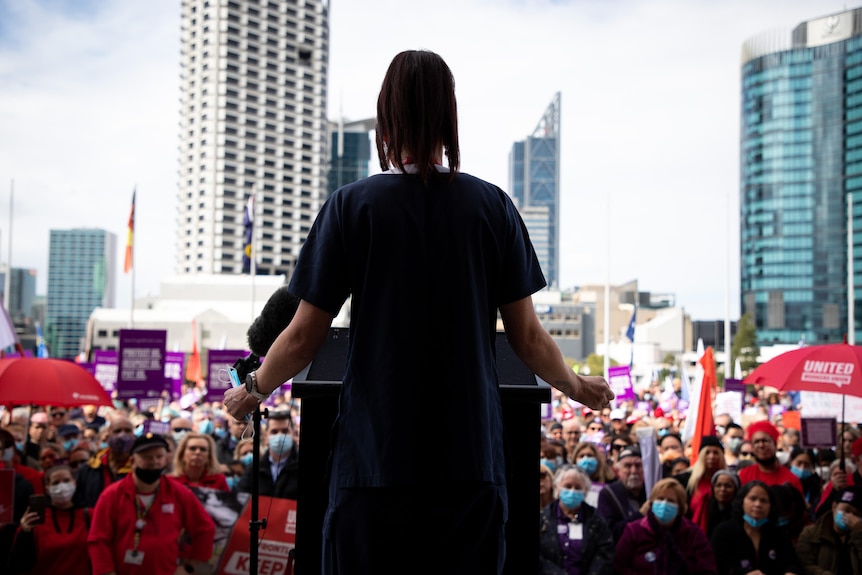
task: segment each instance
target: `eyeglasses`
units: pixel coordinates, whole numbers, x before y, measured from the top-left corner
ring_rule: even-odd
[[[171,430],[174,433],[183,433],[190,432],[191,430],[191,428],[175,428]]]
[[[188,446],[186,450],[191,451],[208,452],[208,447],[202,446]]]
[[[611,450],[616,451],[620,450],[628,446],[624,444],[612,444],[611,446]]]
[[[741,451],[740,454],[743,457],[747,457],[752,456],[752,452],[748,451]]]
[[[773,443],[771,439],[760,438],[760,439],[755,440],[751,441],[752,445],[757,445],[768,444]]]
[[[51,415],[53,417],[62,417],[66,415],[66,412],[64,411],[62,412],[52,412]]]

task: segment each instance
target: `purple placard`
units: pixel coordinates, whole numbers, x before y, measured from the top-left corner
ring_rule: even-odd
[[[616,395],[615,401],[619,404],[620,401],[632,400],[636,399],[634,392],[630,374],[630,368],[627,366],[608,367],[608,381],[611,388]]]
[[[94,350],[94,366],[95,364],[94,376],[99,382],[108,394],[112,394],[116,390],[116,386],[118,375],[118,366],[119,358],[117,350]]]
[[[170,423],[148,419],[144,421],[143,428],[143,434],[151,433],[161,435],[167,435],[170,431]]]
[[[803,418],[800,419],[801,434],[800,445],[806,448],[829,448],[837,446],[837,418]]]
[[[778,404],[774,404],[769,406],[769,411],[770,419],[773,421],[775,417],[784,413],[785,409],[783,405]]]
[[[228,368],[232,367],[237,360],[247,356],[250,352],[243,350],[216,350],[210,349],[207,353],[207,390],[206,401],[211,402],[222,402],[225,391],[231,387],[231,383],[227,373]]]
[[[140,407],[142,401],[159,399],[163,391],[171,391],[171,382],[167,382],[165,376],[165,349],[167,338],[167,330],[144,330],[123,329],[119,331],[120,346],[117,385],[118,398],[123,399],[136,398]]]
[[[742,380],[727,378],[724,383],[725,391],[731,391],[740,392],[744,399],[746,392],[746,386]]]
[[[166,352],[165,357],[165,370],[164,374],[165,378],[170,384],[174,400],[178,399],[182,394],[183,374],[183,368],[185,357],[185,352]]]

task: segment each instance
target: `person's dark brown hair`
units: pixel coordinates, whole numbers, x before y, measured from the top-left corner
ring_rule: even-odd
[[[415,164],[419,175],[426,184],[438,173],[433,164],[443,161],[437,155],[441,147],[445,148],[451,178],[460,167],[457,118],[457,107],[454,89],[454,79],[450,69],[440,56],[430,51],[404,51],[395,56],[388,69],[382,85],[377,104],[376,142],[381,169],[386,170],[393,166],[404,172],[403,154],[409,154],[411,163]]]

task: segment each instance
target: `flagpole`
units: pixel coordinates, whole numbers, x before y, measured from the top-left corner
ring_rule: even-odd
[[[603,325],[605,340],[605,351],[603,361],[604,377],[608,378],[609,374],[610,360],[609,356],[610,346],[610,249],[610,240],[611,236],[610,229],[610,192],[607,193],[606,200],[606,274],[604,294],[604,320]]]
[[[847,343],[851,345],[855,345],[855,289],[854,266],[854,260],[853,197],[853,193],[847,193],[847,266],[848,270],[847,287],[847,300],[848,318]]]
[[[251,314],[250,321],[253,322],[255,318],[255,289],[256,263],[255,236],[256,231],[254,227],[254,220],[257,219],[257,208],[256,210],[257,201],[256,196],[257,186],[255,185],[252,189],[252,207],[253,211],[252,216],[252,226],[250,242],[251,247],[250,254],[251,291]]]
[[[12,238],[13,215],[14,195],[14,178],[10,182],[10,208],[9,212],[8,237],[7,247],[8,251],[6,272],[4,280],[4,296],[3,300],[5,309],[9,310],[11,299],[11,285],[12,263],[12,247],[13,243]]]
[[[131,260],[132,264],[131,269],[131,285],[130,290],[131,294],[130,309],[130,328],[134,328],[134,312],[135,290],[136,267],[134,253],[135,255],[135,246],[136,242],[134,241],[135,225],[136,214],[134,213],[136,208],[136,183],[133,189],[133,202],[132,209],[133,213],[132,220],[132,229],[131,233],[133,234],[131,241]]]
[[[726,197],[726,251],[725,282],[725,307],[724,338],[725,342],[724,349],[725,355],[724,372],[725,380],[732,378],[731,339],[731,325],[730,314],[731,288],[730,284],[731,264],[731,208],[730,191],[728,190]]]

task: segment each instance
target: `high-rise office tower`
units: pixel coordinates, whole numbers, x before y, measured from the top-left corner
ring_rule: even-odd
[[[328,196],[343,185],[363,179],[369,175],[369,163],[371,159],[371,136],[369,132],[375,129],[376,117],[363,120],[346,122],[342,119],[335,122],[330,122],[330,160],[328,174]]]
[[[117,260],[116,235],[101,229],[50,230],[48,284],[45,321],[45,335],[52,357],[73,358],[81,351],[90,315],[96,307],[113,308],[115,304],[115,279]]]
[[[289,274],[303,242],[326,195],[327,120],[328,0],[268,0],[251,2],[235,0],[182,0],[181,118],[176,271],[181,274],[242,272],[243,216],[248,196],[255,193],[254,248],[257,274]]]
[[[542,270],[550,287],[559,287],[559,222],[560,200],[559,156],[560,150],[560,93],[557,92],[532,134],[525,139],[514,143],[509,157],[509,189],[523,217],[541,264]]]
[[[853,9],[802,23],[785,36],[771,33],[748,40],[743,46],[740,197],[741,215],[741,309],[754,317],[760,343],[797,343],[801,337],[808,343],[840,342],[848,329],[848,211],[852,216],[854,253],[853,298],[857,302],[862,275],[862,9]],[[860,310],[857,303],[853,330],[859,325]]]
[[[7,312],[13,320],[17,320],[25,318],[32,318],[33,312],[33,306],[36,295],[36,281],[37,269],[15,268],[13,266],[10,281],[10,294]],[[0,273],[0,286],[5,286],[6,273],[5,270]]]

